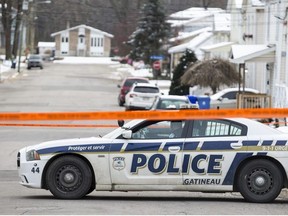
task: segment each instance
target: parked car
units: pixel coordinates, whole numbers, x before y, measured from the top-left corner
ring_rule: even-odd
[[[210,108],[232,108],[236,108],[237,106],[237,94],[239,93],[239,89],[237,88],[227,88],[220,91],[215,94],[210,96]],[[258,90],[250,88],[245,88],[244,94],[259,94],[260,92]],[[242,90],[241,92],[243,92]]]
[[[134,83],[130,91],[126,94],[125,99],[125,104],[126,110],[141,110],[150,109],[156,97],[161,95],[160,88],[155,85],[148,83]]]
[[[159,95],[154,101],[151,107],[151,110],[159,110],[176,109],[180,109],[182,104],[189,104],[189,101],[187,97],[187,96],[168,95],[167,95]]]
[[[149,80],[147,78],[139,77],[128,77],[124,79],[121,85],[117,84],[119,85],[116,87],[120,88],[120,91],[118,97],[118,104],[119,106],[123,106],[125,103],[125,97],[126,95],[130,90],[132,86],[135,82],[140,83],[149,83]]]
[[[33,67],[40,67],[40,69],[43,69],[43,64],[42,57],[39,55],[30,55],[28,59],[27,68],[27,69],[31,69]]]
[[[247,201],[260,203],[271,202],[277,198],[283,188],[287,188],[287,164],[288,156],[287,145],[288,135],[266,125],[251,119],[237,118],[227,118],[223,119],[157,120],[133,120],[102,137],[97,137],[56,140],[22,148],[17,155],[17,166],[22,185],[31,188],[48,189],[56,198],[65,199],[79,199],[94,191],[146,191],[239,192]],[[180,128],[180,132],[176,135],[175,130]]]

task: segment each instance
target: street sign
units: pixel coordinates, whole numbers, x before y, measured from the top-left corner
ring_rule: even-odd
[[[160,55],[154,55],[150,56],[150,59],[159,60],[163,60],[164,58],[164,56]]]
[[[24,0],[22,5],[22,9],[23,11],[28,10],[29,5],[29,1],[28,0]]]
[[[153,69],[156,70],[160,70],[161,68],[161,62],[159,61],[155,61],[153,64]]]

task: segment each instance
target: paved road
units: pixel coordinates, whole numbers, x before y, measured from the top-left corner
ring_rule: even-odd
[[[272,214],[288,214],[288,199],[285,192],[272,204],[253,204],[244,202],[242,197],[237,193],[214,194],[179,192],[94,192],[83,200],[56,200],[48,191],[25,188],[18,184],[19,179],[16,170],[16,156],[18,149],[24,146],[35,144],[42,141],[65,138],[95,136],[101,135],[112,129],[86,128],[62,128],[10,127],[0,127],[0,144],[1,148],[0,155],[0,204],[1,214],[47,214],[51,215],[56,214],[162,214],[170,215],[199,214]],[[115,68],[105,65],[60,65],[51,63],[44,66],[44,70],[37,70],[25,71],[15,79],[8,80],[0,84],[0,112],[16,112],[77,111],[118,110],[124,110],[117,105],[117,96],[118,90],[116,86],[123,75],[116,72]],[[67,123],[79,123],[71,121]]]

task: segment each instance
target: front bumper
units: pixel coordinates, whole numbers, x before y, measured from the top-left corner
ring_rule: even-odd
[[[42,176],[45,165],[47,161],[40,160],[28,161],[26,159],[26,148],[23,148],[18,152],[17,157],[17,164],[18,172],[20,179],[21,179],[20,184],[26,187],[33,188],[42,188],[42,183],[41,185],[42,180]]]

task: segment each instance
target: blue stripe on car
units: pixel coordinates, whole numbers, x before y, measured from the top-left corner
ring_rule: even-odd
[[[235,141],[206,141],[208,142],[204,142],[201,148],[201,150],[227,150],[234,149],[231,147],[231,143],[235,143]]]
[[[282,146],[286,145],[287,141],[285,140],[278,140],[275,145],[278,146]]]
[[[273,142],[273,140],[265,140],[262,142],[262,146],[271,146]]]
[[[257,146],[259,142],[259,140],[254,140],[250,141],[242,141],[243,146]]]
[[[190,150],[196,150],[199,144],[199,142],[185,142],[184,148],[184,152],[185,150],[190,151],[188,150],[192,151]]]
[[[155,143],[128,143],[127,148],[126,146],[125,152],[134,151],[158,151],[160,147],[161,143],[159,142]]]
[[[222,184],[225,185],[233,185],[235,174],[236,170],[240,163],[245,159],[252,156],[254,154],[252,153],[237,153],[228,171]]]
[[[75,152],[79,153],[79,152],[83,153],[92,152],[109,152],[109,149],[111,144],[106,144],[106,143],[104,144],[94,144],[88,145],[90,144],[82,145],[83,144],[76,145],[64,146],[47,148],[38,150],[36,151],[40,154],[60,153],[67,152]],[[120,147],[119,145],[118,148]],[[123,145],[122,143],[121,145]],[[119,149],[118,151],[120,151]]]

